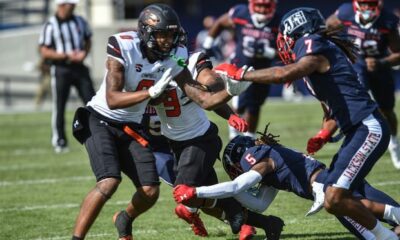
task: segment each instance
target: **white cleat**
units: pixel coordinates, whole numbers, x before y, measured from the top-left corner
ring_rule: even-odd
[[[396,169],[400,169],[400,144],[397,138],[397,137],[392,135],[390,139],[390,142],[388,148],[393,164]]]
[[[325,195],[323,190],[324,186],[325,185],[317,182],[313,182],[312,186],[312,190],[314,198],[314,202],[312,206],[305,216],[310,216],[315,214],[319,212],[323,207],[324,203],[324,199]]]

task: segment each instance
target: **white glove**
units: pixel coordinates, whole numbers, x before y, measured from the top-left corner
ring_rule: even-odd
[[[171,81],[173,78],[172,74],[171,76],[172,68],[168,68],[164,73],[158,82],[153,86],[148,89],[149,94],[152,99],[156,98],[162,94],[162,93]]]
[[[247,81],[238,81],[231,78],[225,74],[221,73],[219,74],[225,83],[226,89],[229,95],[234,96],[240,95],[243,92],[251,85],[251,82]],[[254,69],[253,67],[249,67],[249,69],[245,64],[242,68],[242,69],[246,69],[246,73],[248,71],[254,71]]]
[[[312,193],[314,197],[314,202],[312,206],[305,216],[309,216],[314,214],[318,212],[323,208],[324,200],[325,195],[323,191],[324,185],[325,184],[319,183],[314,181],[312,185]]]

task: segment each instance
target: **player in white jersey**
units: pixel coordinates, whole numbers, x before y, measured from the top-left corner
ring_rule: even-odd
[[[126,211],[122,211],[114,217],[120,239],[132,239],[132,223],[136,218],[154,205],[159,195],[159,180],[153,155],[146,140],[140,123],[147,104],[150,99],[158,97],[164,90],[173,77],[186,94],[200,104],[212,95],[226,101],[231,98],[232,93],[224,90],[213,93],[206,87],[192,80],[190,72],[186,68],[184,64],[188,56],[187,49],[180,44],[182,33],[179,19],[174,10],[165,4],[153,4],[146,7],[140,14],[138,24],[138,32],[128,32],[116,34],[109,38],[107,50],[108,56],[106,64],[107,70],[101,87],[86,108],[81,108],[77,110],[73,124],[73,132],[78,141],[84,143],[89,155],[91,167],[96,177],[96,184],[83,201],[75,226],[72,239],[84,239],[87,233],[106,202],[117,189],[122,178],[121,171],[125,173],[135,185],[136,189]]]

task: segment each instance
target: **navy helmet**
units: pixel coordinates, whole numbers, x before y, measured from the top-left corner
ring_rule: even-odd
[[[240,165],[240,161],[242,157],[243,154],[250,148],[254,146],[255,146],[255,141],[253,138],[246,136],[241,136],[239,135],[232,139],[227,145],[224,150],[222,161],[223,166],[225,171],[229,175],[232,180],[244,172]]]
[[[309,34],[312,34],[327,28],[326,27],[325,20],[319,10],[313,8],[301,7],[302,8],[297,8],[290,11],[283,16],[279,28],[279,32],[277,40],[277,47],[279,55],[283,62],[286,64],[292,63],[294,61],[294,57],[293,48],[296,41],[300,38]]]
[[[160,59],[164,59],[170,56],[172,51],[180,44],[182,32],[182,28],[180,23],[179,18],[175,11],[169,6],[165,4],[152,4],[143,9],[140,14],[138,20],[138,36],[144,46],[152,52],[156,57]],[[165,52],[160,50],[157,44],[155,34],[157,32],[169,33],[172,32],[173,34],[173,42],[170,52]]]

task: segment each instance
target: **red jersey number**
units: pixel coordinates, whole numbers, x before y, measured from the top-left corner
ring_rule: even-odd
[[[154,85],[154,80],[152,80],[144,79],[140,81],[137,86],[136,91],[140,91],[145,89],[149,89],[150,87]]]
[[[181,110],[179,101],[176,89],[172,89],[167,91],[166,90],[167,96],[164,100],[163,103],[166,110],[166,116],[169,117],[177,117],[181,115]]]

